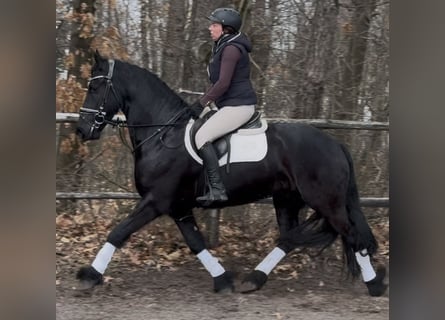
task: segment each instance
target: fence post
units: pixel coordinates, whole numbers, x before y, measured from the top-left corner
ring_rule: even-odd
[[[219,242],[219,227],[220,209],[209,209],[208,212],[208,216],[206,220],[207,225],[206,227],[207,231],[208,243],[209,248],[214,248],[218,246]]]

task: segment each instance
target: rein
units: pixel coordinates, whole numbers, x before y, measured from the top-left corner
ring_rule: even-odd
[[[177,113],[169,120],[164,124],[139,125],[125,125],[128,127],[160,127],[152,134],[148,137],[142,141],[131,150],[131,147],[130,149],[133,153],[145,143],[147,142],[162,132],[165,128],[169,127],[170,128],[179,124],[184,124],[175,122],[177,119],[181,117],[183,113],[188,110],[184,108]],[[167,147],[162,139],[163,135],[160,137],[160,141]],[[179,145],[175,147],[174,148],[181,146]],[[165,131],[164,134],[166,133]]]
[[[106,123],[118,128],[119,130],[119,135],[122,142],[129,150],[133,153],[146,142],[147,142],[154,137],[160,133],[164,129],[167,127],[175,127],[173,126],[184,124],[183,122],[171,122],[177,120],[186,110],[184,109],[179,112],[165,124],[151,124],[129,125],[126,121],[118,120],[104,120]],[[133,128],[156,127],[160,127],[151,135],[145,139],[133,148],[130,145],[126,140],[123,134],[121,129],[126,127],[127,128]],[[160,140],[166,148],[175,148],[179,147],[182,143],[177,146],[171,147],[167,146],[163,140],[163,136],[164,136],[167,131],[160,137]]]

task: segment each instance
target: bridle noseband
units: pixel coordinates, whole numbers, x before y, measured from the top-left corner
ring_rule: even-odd
[[[83,114],[94,114],[94,121],[91,125],[90,133],[99,128],[105,121],[106,112],[104,110],[104,105],[106,104],[110,90],[112,91],[117,101],[120,101],[115,90],[112,83],[112,79],[114,68],[115,62],[112,58],[108,60],[109,66],[108,75],[99,75],[88,79],[89,83],[94,80],[101,79],[105,79],[107,80],[105,89],[101,103],[99,105],[98,109],[93,109],[82,107],[79,109],[80,117]]]

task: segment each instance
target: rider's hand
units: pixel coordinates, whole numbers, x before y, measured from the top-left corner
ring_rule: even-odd
[[[199,116],[202,112],[204,108],[201,104],[199,100],[197,100],[191,105],[190,106],[191,111],[192,115],[193,118],[195,119],[199,118]]]

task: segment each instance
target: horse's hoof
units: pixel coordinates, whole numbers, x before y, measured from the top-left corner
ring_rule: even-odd
[[[90,290],[96,286],[97,285],[99,285],[103,283],[103,276],[91,266],[84,266],[79,269],[75,277],[79,280],[79,284],[77,288],[76,286],[76,290],[81,291],[86,291]]]
[[[268,277],[264,272],[257,270],[253,270],[250,274],[246,276],[241,285],[240,292],[245,293],[249,293],[260,289],[266,282],[268,278]]]
[[[234,276],[233,272],[229,271],[226,271],[221,275],[213,278],[214,282],[214,292],[219,293],[232,293],[234,290]]]
[[[376,273],[376,277],[373,279],[365,283],[367,286],[370,296],[374,296],[376,297],[380,296],[384,294],[388,286],[388,285],[383,282],[384,279],[386,274],[386,268],[384,267],[379,267]]]

